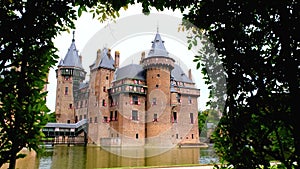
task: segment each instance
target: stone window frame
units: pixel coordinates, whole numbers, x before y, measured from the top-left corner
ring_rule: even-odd
[[[131,116],[131,120],[135,121],[139,121],[138,114],[138,110],[132,110]]]
[[[130,104],[133,105],[140,105],[140,99],[138,95],[132,95],[131,98]]]
[[[194,124],[194,113],[190,113],[189,116],[190,114],[190,123],[193,124]]]
[[[69,89],[67,85],[65,88],[65,95],[68,95],[69,91]]]
[[[157,98],[155,97],[156,98],[152,98],[152,105],[157,105]]]
[[[153,118],[153,122],[158,122],[158,114],[156,113],[154,113]]]

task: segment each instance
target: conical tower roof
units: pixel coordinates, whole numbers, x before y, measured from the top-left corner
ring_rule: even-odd
[[[156,35],[153,41],[152,40],[152,45],[151,49],[148,54],[148,57],[155,57],[159,56],[164,57],[168,57],[168,53],[164,45],[164,41],[162,40],[160,35],[158,31],[157,31]]]
[[[74,31],[73,33],[73,37],[72,42],[64,59],[60,61],[59,65],[57,66],[62,66],[75,67],[83,69],[83,67],[81,61],[81,60],[78,54],[78,50],[76,48],[74,36]]]

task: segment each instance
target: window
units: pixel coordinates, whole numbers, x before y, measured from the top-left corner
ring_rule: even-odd
[[[156,98],[153,98],[152,101],[152,105],[156,105],[157,103]]]
[[[180,103],[181,103],[181,94],[178,93],[176,97],[177,98],[177,102]]]
[[[136,133],[136,139],[138,139],[139,135],[138,137],[138,133]]]
[[[68,95],[68,87],[65,87],[65,95]]]
[[[94,123],[98,123],[97,117],[94,118]]]
[[[192,134],[192,139],[194,139],[194,134]]]
[[[72,109],[73,105],[71,104],[69,104],[69,108]]]
[[[84,107],[83,106],[83,101],[80,101],[80,108]]]
[[[138,121],[138,111],[134,110],[132,110],[132,120],[137,121]]]
[[[109,97],[110,106],[113,107],[115,105],[114,100],[112,97]]]
[[[193,113],[190,113],[190,123],[193,124],[194,122]]]
[[[84,119],[87,119],[86,114],[84,115]]]
[[[115,120],[117,121],[118,116],[118,112],[116,110],[115,112]]]
[[[130,104],[139,105],[139,101],[138,96],[134,95],[132,97],[132,103]]]
[[[80,115],[79,118],[79,120],[82,120],[82,115]]]
[[[108,76],[106,76],[106,80],[108,80]]]
[[[106,92],[106,87],[104,85],[103,90],[103,92]]]
[[[113,121],[114,120],[113,115],[113,111],[110,111],[110,121]]]
[[[172,121],[173,123],[177,123],[177,112],[173,112],[173,116]]]
[[[92,123],[92,118],[91,116],[89,122]]]
[[[157,122],[158,120],[157,114],[155,113],[153,118],[153,122]]]
[[[160,76],[160,74],[157,74],[158,79]]]
[[[191,104],[192,104],[192,101],[191,96],[188,96],[188,103]]]
[[[157,84],[156,87],[157,88],[160,86]]]
[[[107,116],[104,116],[103,118],[103,122],[108,122],[108,120]]]
[[[106,106],[106,102],[104,98],[102,101],[102,106]]]
[[[176,133],[176,139],[180,138],[179,137],[178,133],[177,135]]]

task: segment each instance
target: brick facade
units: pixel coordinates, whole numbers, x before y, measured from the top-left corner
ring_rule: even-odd
[[[152,49],[146,58],[143,52],[139,65],[131,64],[123,67],[119,67],[120,53],[116,52],[113,59],[109,49],[98,50],[95,61],[90,67],[90,78],[88,83],[81,83],[75,90],[71,76],[67,81],[60,72],[67,67],[62,66],[58,67],[57,74],[57,93],[56,110],[58,122],[65,122],[68,120],[75,122],[84,118],[88,119],[89,123],[88,132],[89,143],[105,146],[170,146],[187,143],[199,143],[198,120],[198,110],[197,99],[200,95],[200,91],[195,86],[191,79],[191,72],[187,77],[182,70],[168,54],[164,46],[159,34],[157,34],[153,43]],[[75,94],[71,92],[67,95],[63,93],[66,87],[71,91],[76,91]]]

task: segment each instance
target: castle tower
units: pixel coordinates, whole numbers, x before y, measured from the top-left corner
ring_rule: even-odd
[[[56,105],[55,109],[56,117],[56,121],[59,123],[75,123],[75,106],[74,104],[77,98],[76,90],[78,92],[80,82],[82,82],[85,78],[86,73],[82,66],[81,56],[79,56],[75,45],[74,32],[73,33],[73,38],[69,49],[64,59],[60,61],[60,62],[56,71],[57,82],[56,99]]]
[[[110,87],[113,80],[114,76],[115,69],[119,66],[119,59],[120,53],[116,51],[115,55],[116,61],[114,60],[110,49],[104,48],[101,52],[100,48],[97,52],[97,57],[94,63],[90,67],[89,95],[88,115],[89,125],[89,131],[88,135],[90,143],[94,143],[100,146],[100,138],[105,138],[110,137],[109,127],[109,123],[107,123],[109,119],[110,115],[109,94],[108,90]]]
[[[162,133],[172,127],[171,119],[171,115],[170,94],[171,96],[170,87],[170,80],[171,72],[174,67],[175,60],[169,57],[166,49],[164,45],[164,42],[161,38],[160,34],[157,31],[157,33],[152,44],[151,50],[149,52],[147,57],[142,60],[142,63],[146,72],[146,79],[148,88],[147,92],[146,119],[146,136],[148,139],[146,144],[150,144],[155,145],[162,143],[166,143],[166,141],[161,141],[169,136]]]

